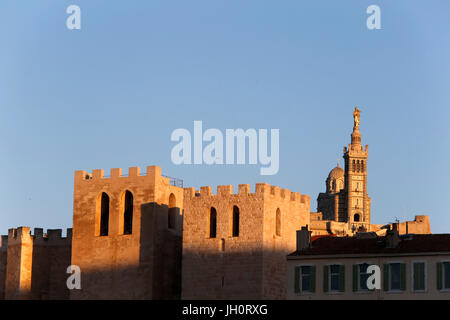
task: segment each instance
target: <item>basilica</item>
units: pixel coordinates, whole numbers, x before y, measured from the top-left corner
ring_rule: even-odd
[[[389,227],[388,225],[381,225],[371,224],[371,199],[368,195],[367,183],[368,175],[368,145],[363,146],[361,142],[361,134],[359,130],[360,120],[360,111],[356,106],[353,113],[354,123],[351,135],[351,142],[348,146],[344,147],[343,154],[345,165],[342,169],[338,163],[336,167],[331,170],[326,180],[326,191],[318,195],[317,202],[317,212],[311,212],[311,229],[314,235],[330,234],[343,235],[352,235],[358,232],[375,232],[380,235],[384,234]],[[430,233],[429,219],[428,216],[416,216],[414,221],[407,221],[400,224],[400,232],[403,233],[409,228],[409,232],[420,233]]]

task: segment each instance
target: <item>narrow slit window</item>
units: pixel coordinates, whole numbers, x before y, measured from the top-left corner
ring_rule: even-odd
[[[209,237],[212,238],[216,238],[217,230],[217,213],[215,208],[213,207],[211,207],[210,212],[210,216],[209,223],[210,221],[209,230]]]
[[[100,236],[106,236],[108,235],[109,223],[109,197],[106,193],[102,193],[101,198],[101,204],[100,225]]]
[[[234,237],[238,237],[239,235],[239,221],[240,215],[239,208],[236,206],[233,207],[232,218],[232,236]]]
[[[131,192],[127,190],[125,194],[124,205],[124,214],[123,212],[124,218],[124,228],[123,233],[126,234],[131,234],[132,232],[133,211],[133,196]]]

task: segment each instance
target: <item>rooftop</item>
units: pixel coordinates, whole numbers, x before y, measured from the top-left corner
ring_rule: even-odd
[[[301,256],[324,255],[353,254],[391,254],[414,253],[420,253],[441,252],[450,251],[450,234],[418,234],[416,235],[411,234],[399,236],[401,240],[395,248],[388,248],[386,245],[386,237],[382,237],[378,236],[369,238],[353,237],[342,237],[326,236],[312,237],[311,242],[311,247],[300,251],[296,251],[288,255],[289,257]]]

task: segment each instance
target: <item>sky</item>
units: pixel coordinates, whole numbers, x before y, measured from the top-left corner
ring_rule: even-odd
[[[164,174],[183,179],[186,187],[210,186],[248,184],[264,182],[311,196],[311,210],[315,212],[317,195],[325,190],[325,179],[339,158],[342,167],[343,147],[349,143],[353,124],[352,112],[356,105],[361,111],[362,144],[369,144],[368,175],[368,193],[372,200],[371,223],[383,224],[399,220],[412,220],[416,214],[430,215],[432,233],[450,233],[449,197],[450,193],[450,107],[450,2],[446,0],[423,1],[405,0],[388,1],[372,0],[325,1],[197,0],[183,1],[1,0],[0,5],[0,206],[0,234],[7,234],[8,228],[23,226],[64,229],[72,226],[74,171],[98,169],[125,168],[136,166],[160,165]],[[204,129],[280,129],[280,166],[277,175],[260,176],[260,165],[176,165],[171,160],[171,151],[176,143],[170,140],[171,133],[180,127],[193,132],[193,120],[202,120]],[[66,28],[67,7],[73,3],[81,8],[81,31]],[[381,30],[370,30],[366,27],[367,7],[374,4],[381,8]]]

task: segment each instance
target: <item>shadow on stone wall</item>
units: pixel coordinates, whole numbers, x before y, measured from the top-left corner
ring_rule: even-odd
[[[67,290],[66,283],[68,276],[66,270],[70,260],[70,251],[63,247],[44,247],[36,241],[33,251],[33,266],[30,299],[37,299],[145,299],[164,300],[195,299],[285,299],[286,290],[286,250],[281,250],[275,246],[268,248],[263,248],[262,244],[256,242],[251,250],[246,243],[240,250],[238,245],[233,249],[221,246],[221,239],[217,239],[217,247],[182,251],[183,213],[180,208],[169,209],[167,205],[162,205],[155,203],[148,203],[141,206],[141,220],[139,236],[139,257],[129,264],[116,260],[115,256],[118,250],[127,250],[127,243],[116,246],[119,241],[130,241],[129,237],[116,236],[111,242],[107,242],[111,247],[105,249],[113,255],[105,267],[93,269],[81,267],[81,290]],[[176,217],[169,225],[169,211]],[[93,266],[98,261],[92,261]]]
[[[141,220],[139,245],[139,260],[134,264],[125,265],[119,262],[114,263],[109,267],[86,271],[81,270],[81,290],[71,290],[70,299],[149,299],[164,300],[181,299],[181,267],[182,245],[182,216],[180,208],[173,208],[176,217],[174,229],[168,229],[169,206],[155,203],[148,203],[141,206]],[[117,241],[121,241],[119,236]]]
[[[195,299],[206,300],[228,300],[243,299],[248,300],[271,299],[286,299],[286,257],[288,253],[284,250],[270,248],[252,249],[253,250],[244,249],[232,252],[220,252],[218,248],[217,252],[197,250],[193,251],[184,250],[183,255],[182,292],[182,299],[189,300]]]

